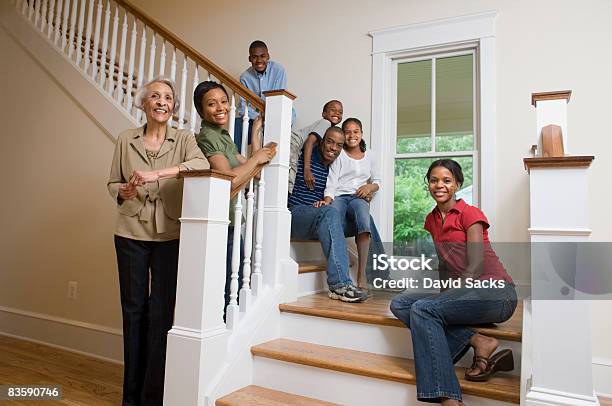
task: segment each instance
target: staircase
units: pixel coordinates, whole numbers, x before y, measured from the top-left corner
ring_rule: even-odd
[[[394,293],[379,291],[365,303],[350,304],[328,299],[326,292],[308,293],[320,289],[325,278],[325,263],[312,260],[320,250],[318,242],[292,241],[292,252],[299,265],[299,277],[300,295],[297,300],[280,304],[280,337],[250,347],[254,358],[253,384],[271,391],[279,397],[272,401],[259,403],[261,394],[250,387],[244,388],[218,400],[216,405],[278,405],[293,405],[303,401],[313,405],[338,404],[355,406],[376,404],[393,405],[422,404],[416,400],[414,366],[409,330],[389,311],[389,304]],[[468,382],[463,377],[464,371],[471,363],[471,351],[460,361],[456,369],[466,404],[473,405],[499,405],[518,404],[520,399],[520,366],[522,330],[522,304],[512,318],[503,324],[477,326],[476,331],[494,337],[500,341],[500,348],[512,348],[517,362],[512,373],[498,374],[487,383]],[[237,395],[241,403],[232,403]]]

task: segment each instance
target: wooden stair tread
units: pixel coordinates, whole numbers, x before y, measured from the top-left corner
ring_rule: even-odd
[[[327,267],[327,262],[323,260],[317,261],[301,261],[298,263],[299,267],[299,274],[314,272],[326,271]]]
[[[351,321],[365,323],[401,327],[405,328],[405,325],[392,314],[389,308],[390,302],[395,293],[375,291],[372,297],[362,303],[347,303],[337,300],[328,299],[327,293],[319,293],[300,297],[296,302],[280,304],[279,309],[284,312]],[[486,335],[500,339],[520,342],[522,338],[522,319],[523,309],[521,300],[513,316],[506,323],[475,326],[474,330]]]
[[[281,338],[252,347],[251,351],[253,355],[283,361],[375,378],[410,384],[416,384],[414,361],[409,359],[340,348],[290,340]],[[455,367],[456,373],[463,393],[496,400],[519,403],[520,397],[520,377],[504,374],[496,374],[487,382],[472,382],[465,380],[464,375],[465,368]]]
[[[292,394],[286,392],[278,391],[255,385],[250,385],[227,395],[221,398],[216,401],[216,406],[339,406],[338,404],[323,401],[307,397]]]

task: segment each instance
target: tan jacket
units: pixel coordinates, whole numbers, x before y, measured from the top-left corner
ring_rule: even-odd
[[[166,241],[179,238],[180,229],[179,218],[181,213],[182,197],[182,179],[163,179],[137,188],[138,197],[123,201],[118,195],[120,185],[128,181],[134,170],[150,171],[179,165],[180,169],[209,169],[209,164],[197,144],[194,135],[186,130],[178,130],[168,127],[166,137],[156,157],[148,156],[143,140],[144,127],[127,130],[121,133],[117,140],[109,178],[107,185],[110,194],[117,204],[118,214],[115,235],[139,240],[154,241]]]

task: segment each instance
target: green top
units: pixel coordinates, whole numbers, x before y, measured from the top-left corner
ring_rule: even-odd
[[[227,130],[223,128],[209,123],[203,120],[201,126],[200,132],[196,136],[197,144],[202,151],[206,158],[216,155],[223,155],[228,161],[231,168],[234,168],[240,165],[236,157],[239,153],[237,148]],[[236,197],[230,201],[230,213],[229,211],[230,226],[234,226],[234,216]]]

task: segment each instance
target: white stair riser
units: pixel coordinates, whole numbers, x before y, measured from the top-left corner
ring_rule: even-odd
[[[309,273],[298,274],[298,296],[304,296],[323,291],[327,291],[326,272],[309,272]]]
[[[254,357],[254,384],[274,389],[333,402],[349,406],[363,406],[380,405],[389,406],[430,405],[416,400],[416,386],[414,385],[372,378],[346,373],[296,364],[260,357]],[[465,403],[471,406],[510,406],[514,404],[466,395],[464,399]]]
[[[412,343],[409,329],[397,327],[363,323],[283,312],[281,312],[281,336],[288,339],[379,354],[413,359]],[[510,374],[519,376],[521,369],[521,342],[501,340],[499,348],[510,348],[514,352],[515,368]],[[469,350],[456,365],[468,368],[472,362],[473,351]]]
[[[290,245],[290,255],[296,262],[305,261],[309,261],[324,260],[325,258],[322,250],[321,245],[317,240],[312,242],[292,242]]]

